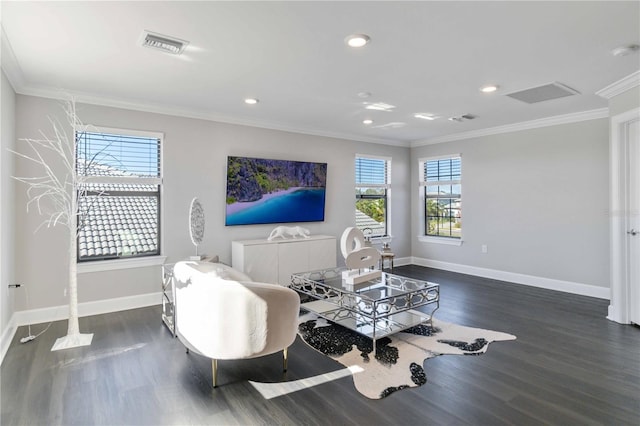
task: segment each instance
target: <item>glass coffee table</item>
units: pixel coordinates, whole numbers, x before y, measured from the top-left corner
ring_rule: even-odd
[[[342,278],[342,272],[348,269],[341,267],[292,274],[290,288],[310,296],[316,300],[304,303],[300,307],[372,339],[374,356],[376,348],[376,340],[383,337],[432,320],[434,313],[439,307],[439,285],[434,283],[384,272],[377,278],[358,284],[347,284]],[[426,310],[431,312],[424,312],[416,309],[424,306],[429,306]]]

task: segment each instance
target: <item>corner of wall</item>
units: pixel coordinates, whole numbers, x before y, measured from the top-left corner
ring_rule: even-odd
[[[15,226],[14,199],[14,186],[12,178],[14,161],[13,156],[8,150],[15,148],[15,123],[16,95],[4,72],[0,71],[1,110],[0,123],[0,161],[2,173],[0,175],[0,328],[3,332],[0,349],[5,352],[5,337],[10,334],[9,341],[13,335],[11,331],[14,311],[14,299],[7,285],[14,280],[14,265],[15,237],[14,230]]]
[[[17,327],[14,320],[14,315],[12,315],[8,325],[4,329],[0,337],[0,364],[2,363],[12,341],[15,334],[17,330]]]

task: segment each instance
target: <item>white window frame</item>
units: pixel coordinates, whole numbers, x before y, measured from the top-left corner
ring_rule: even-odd
[[[376,236],[371,238],[372,241],[387,240],[392,239],[391,226],[391,183],[392,157],[371,155],[369,154],[357,154],[356,152],[354,160],[354,188],[384,188],[386,193],[385,212],[386,222],[385,220],[386,234],[383,236]],[[355,161],[359,158],[378,160],[384,160],[387,164],[387,171],[386,178],[387,182],[384,184],[359,184],[355,182]],[[354,206],[355,208],[355,201]]]
[[[464,227],[462,228],[460,238],[426,235],[426,202],[425,187],[427,186],[426,177],[424,174],[425,167],[425,163],[432,161],[455,158],[460,158],[462,164],[462,154],[458,153],[420,158],[418,160],[418,182],[419,180],[418,191],[419,203],[418,208],[420,209],[418,217],[420,218],[418,241],[428,243],[456,246],[460,246],[464,243],[463,236]],[[446,181],[440,182],[445,184],[452,183],[460,184],[462,190],[463,180],[461,175],[461,180],[451,181]],[[462,193],[460,195],[460,199],[462,199]]]
[[[160,216],[158,225],[159,239],[159,254],[155,255],[126,258],[99,260],[76,261],[78,273],[86,273],[146,267],[153,266],[159,266],[165,263],[167,257],[164,254],[164,187],[163,183],[164,169],[164,132],[126,129],[92,125],[86,125],[76,130],[80,132],[84,131],[96,133],[104,133],[152,138],[156,138],[160,140],[160,145],[159,160],[161,173],[159,178],[150,178],[144,179],[150,184],[155,184],[159,185],[159,214]]]

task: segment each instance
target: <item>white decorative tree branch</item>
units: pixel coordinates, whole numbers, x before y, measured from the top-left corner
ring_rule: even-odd
[[[39,214],[47,217],[36,229],[40,229],[44,224],[48,227],[62,225],[69,229],[69,249],[68,254],[69,276],[69,315],[67,336],[57,340],[52,349],[55,350],[90,344],[93,334],[80,334],[78,318],[77,277],[77,238],[80,231],[85,224],[88,211],[80,212],[79,207],[79,200],[86,196],[86,178],[77,173],[75,152],[76,146],[76,136],[81,124],[77,117],[75,102],[72,100],[65,104],[65,113],[74,135],[70,139],[60,124],[49,118],[54,134],[53,138],[49,138],[41,131],[42,139],[19,139],[28,145],[27,153],[12,151],[15,155],[35,164],[42,174],[36,177],[12,177],[28,186],[27,193],[28,198],[27,210],[35,205]]]

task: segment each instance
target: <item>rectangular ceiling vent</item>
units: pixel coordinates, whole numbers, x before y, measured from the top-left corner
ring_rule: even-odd
[[[579,94],[579,92],[569,87],[557,82],[547,84],[507,94],[505,95],[515,99],[530,104]]]
[[[175,38],[144,30],[140,39],[140,44],[144,47],[155,49],[168,53],[177,55],[181,54],[189,43],[188,41]]]

